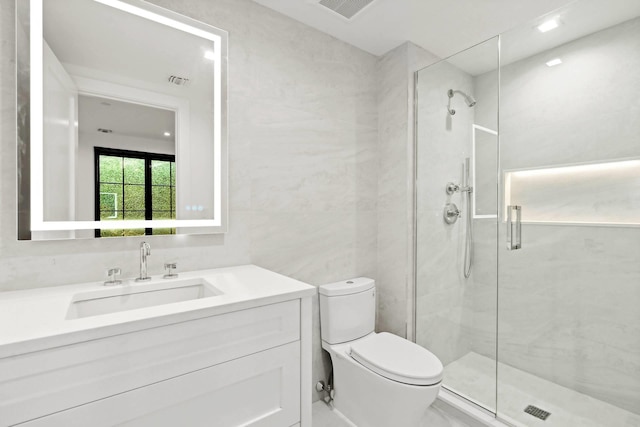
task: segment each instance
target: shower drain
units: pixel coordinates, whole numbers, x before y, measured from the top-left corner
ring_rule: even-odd
[[[523,411],[531,415],[540,419],[545,420],[551,415],[551,413],[532,405],[530,405]]]

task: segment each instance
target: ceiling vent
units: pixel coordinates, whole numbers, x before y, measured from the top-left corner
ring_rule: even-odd
[[[376,0],[320,0],[316,3],[349,20],[351,20],[357,15],[374,2]]]
[[[190,80],[189,78],[172,75],[168,79],[169,82],[178,86],[184,86],[188,84]]]

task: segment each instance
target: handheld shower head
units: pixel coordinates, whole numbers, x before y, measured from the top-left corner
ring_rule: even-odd
[[[460,93],[463,97],[468,107],[470,108],[475,106],[477,102],[475,98],[471,95],[469,95],[461,91],[457,90],[449,89],[447,93],[449,99],[449,103],[447,107],[447,109],[450,115],[455,115],[456,111],[456,110],[451,108],[451,99],[454,97],[455,93]]]

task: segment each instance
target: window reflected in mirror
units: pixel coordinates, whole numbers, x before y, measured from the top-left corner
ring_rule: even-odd
[[[96,190],[94,197],[96,220],[111,221],[165,219],[176,219],[175,155],[170,155],[95,147],[96,181]],[[95,230],[96,237],[115,237],[149,235],[175,234],[175,228],[147,228],[143,229],[117,229]]]

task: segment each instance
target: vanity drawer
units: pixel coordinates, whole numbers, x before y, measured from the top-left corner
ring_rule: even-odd
[[[300,336],[300,300],[286,302],[194,320],[32,353],[0,360],[0,426],[12,425],[151,384],[299,340]]]
[[[235,426],[278,427],[296,425],[300,418],[300,343],[296,342],[222,364],[78,407],[25,423],[23,427],[110,427],[116,425],[123,427],[231,427]]]

